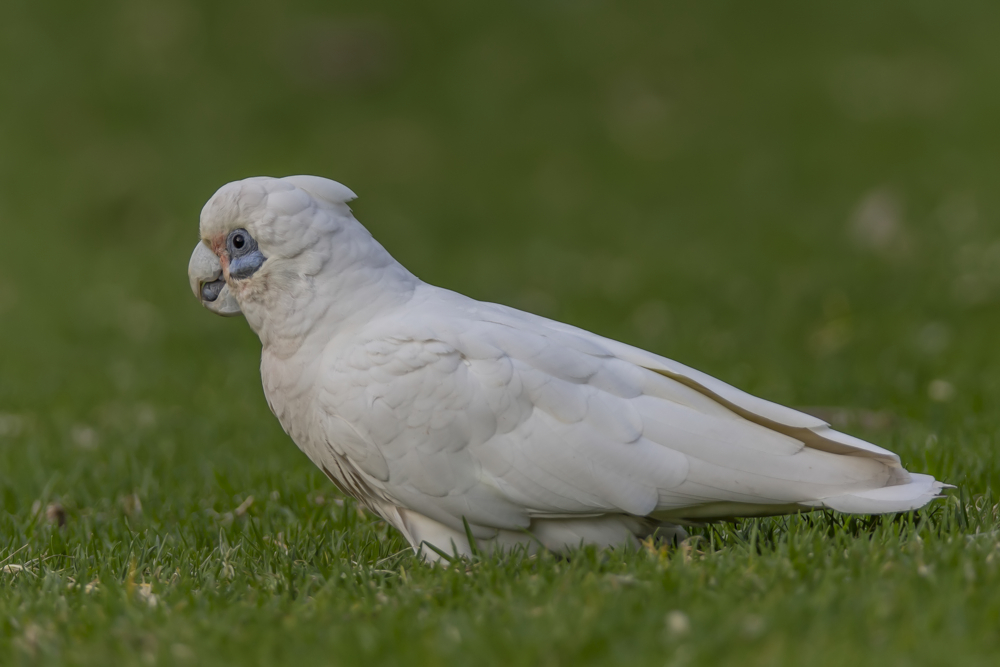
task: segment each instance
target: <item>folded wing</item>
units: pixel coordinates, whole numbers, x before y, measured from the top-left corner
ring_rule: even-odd
[[[374,329],[367,342],[327,361],[313,440],[329,439],[328,449],[348,461],[383,497],[454,529],[461,529],[464,516],[479,538],[503,530],[524,530],[536,520],[621,514],[667,521],[694,521],[733,516],[776,514],[821,507],[868,514],[916,509],[937,495],[943,485],[926,476],[907,474],[894,453],[831,429],[818,419],[746,394],[720,381],[659,356],[564,325],[499,306],[471,302],[461,318],[408,316],[405,332],[391,322]]]

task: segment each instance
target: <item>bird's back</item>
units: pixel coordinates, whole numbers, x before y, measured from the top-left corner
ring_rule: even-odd
[[[324,352],[311,398],[312,429],[301,446],[329,472],[347,464],[375,501],[402,509],[411,526],[427,523],[463,534],[466,520],[479,538],[490,540],[524,531],[544,533],[555,525],[570,538],[643,533],[661,522],[688,522],[735,516],[776,514],[822,507],[872,513],[906,510],[921,506],[935,496],[942,486],[927,476],[910,476],[891,452],[837,432],[818,419],[763,400],[662,357],[554,321],[498,305],[479,302],[446,290],[422,284],[405,306],[370,321],[350,337],[342,337]],[[406,520],[390,515],[389,519],[405,528]]]

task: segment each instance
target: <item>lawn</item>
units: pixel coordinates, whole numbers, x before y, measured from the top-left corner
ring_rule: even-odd
[[[1000,73],[999,6],[988,2],[688,3],[517,2],[473,8],[469,3],[104,1],[7,3],[0,34],[0,665],[604,665],[993,665],[1000,661],[1000,344]],[[907,466],[958,486],[920,513],[860,518],[821,513],[701,527],[678,549],[650,543],[639,550],[475,559],[442,569],[417,561],[398,534],[341,496],[290,442],[266,407],[258,375],[259,343],[241,319],[221,319],[202,309],[187,288],[186,267],[201,206],[219,185],[249,175],[312,173],[341,180],[359,194],[354,213],[401,262],[428,282],[561,320],[664,354],[763,397],[817,413],[844,430],[897,451]]]

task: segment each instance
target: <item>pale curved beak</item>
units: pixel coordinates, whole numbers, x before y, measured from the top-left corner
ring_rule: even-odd
[[[224,281],[222,267],[218,257],[203,243],[199,242],[196,246],[189,261],[188,272],[191,289],[195,295],[206,308],[222,316],[235,316],[241,314],[239,305]]]

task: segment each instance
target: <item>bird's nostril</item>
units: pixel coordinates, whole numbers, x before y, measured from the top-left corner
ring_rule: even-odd
[[[218,297],[223,287],[226,285],[225,280],[220,278],[214,281],[205,283],[202,284],[201,291],[202,299],[207,302],[214,302]]]

